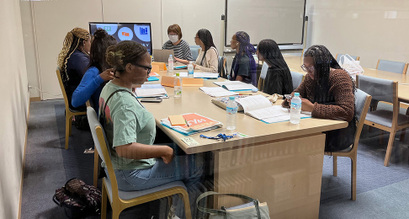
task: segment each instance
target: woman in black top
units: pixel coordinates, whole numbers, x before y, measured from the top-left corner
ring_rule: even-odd
[[[267,73],[264,83],[263,92],[270,94],[275,94],[273,93],[282,94],[290,94],[293,90],[292,79],[290,71],[281,53],[277,44],[274,40],[268,39],[264,39],[258,44],[257,51],[258,59],[266,62],[269,67]]]

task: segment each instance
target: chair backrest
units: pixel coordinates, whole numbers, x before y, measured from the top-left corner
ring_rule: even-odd
[[[267,63],[265,62],[263,62],[262,69],[261,68],[260,78],[265,79],[267,75],[267,72],[269,67]]]
[[[397,102],[397,82],[391,81],[392,80],[381,79],[373,77],[362,75],[357,75],[357,87],[363,91],[371,95],[373,100],[382,101],[393,103]]]
[[[112,196],[114,199],[119,197],[118,194],[118,187],[116,178],[111,160],[111,156],[108,150],[108,146],[105,133],[98,119],[98,117],[95,111],[92,107],[87,107],[87,115],[88,121],[92,135],[93,140],[95,145],[95,149],[98,151],[98,154],[102,160],[105,164],[108,171],[108,177],[111,183],[112,191]]]
[[[346,54],[337,54],[336,57],[337,62],[340,62],[341,61],[341,57]],[[358,56],[349,55],[356,61],[359,61],[360,59],[360,57]]]
[[[393,61],[379,59],[377,65],[376,69],[384,71],[392,72],[397,73],[406,74],[406,72],[408,67],[408,63]]]
[[[228,73],[227,70],[227,65],[226,58],[223,56],[219,56],[218,63],[218,70],[220,77],[227,78]]]
[[[365,120],[366,115],[369,109],[371,101],[371,96],[363,91],[359,89],[356,89],[355,96],[355,114],[356,116],[358,121],[356,130],[355,134],[354,145],[355,150],[356,150],[358,143],[359,145],[359,140]]]
[[[69,107],[70,106],[69,103],[67,95],[64,84],[63,83],[61,73],[61,69],[58,67],[57,66],[56,73],[60,86],[60,88],[62,92],[65,104],[66,110],[66,111],[70,110]]]
[[[304,78],[304,75],[301,73],[291,71],[291,72],[293,87],[294,90],[300,85]]]
[[[200,50],[200,46],[196,45],[191,45],[190,48],[194,62],[197,58]]]

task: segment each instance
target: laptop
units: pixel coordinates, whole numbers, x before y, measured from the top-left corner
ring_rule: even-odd
[[[153,49],[153,53],[154,61],[157,62],[163,62],[167,63],[168,61],[169,55],[172,55],[174,58],[174,51],[172,50]]]

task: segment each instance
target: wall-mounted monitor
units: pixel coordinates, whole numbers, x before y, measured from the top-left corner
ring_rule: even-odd
[[[151,23],[118,23],[96,22],[89,22],[89,29],[92,36],[98,28],[104,29],[109,34],[116,38],[118,42],[125,40],[129,40],[137,42],[146,47],[150,55],[152,55],[152,46]]]

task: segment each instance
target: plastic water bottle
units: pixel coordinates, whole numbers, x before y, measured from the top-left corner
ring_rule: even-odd
[[[188,67],[188,73],[189,77],[193,77],[194,72],[194,68],[192,60],[191,62],[190,60],[187,69]]]
[[[294,96],[291,100],[290,117],[290,122],[293,124],[299,124],[300,122],[300,117],[302,102],[299,96],[299,93],[295,91]]]
[[[173,61],[173,57],[172,54],[170,54],[168,60],[168,73],[171,74],[173,73],[174,65]]]
[[[237,102],[236,104],[235,98],[234,96],[230,96],[226,107],[227,116],[226,129],[229,130],[235,130],[236,128],[236,118],[238,107]]]
[[[174,98],[180,98],[182,95],[182,80],[180,76],[180,73],[176,73],[176,76],[174,80]]]

